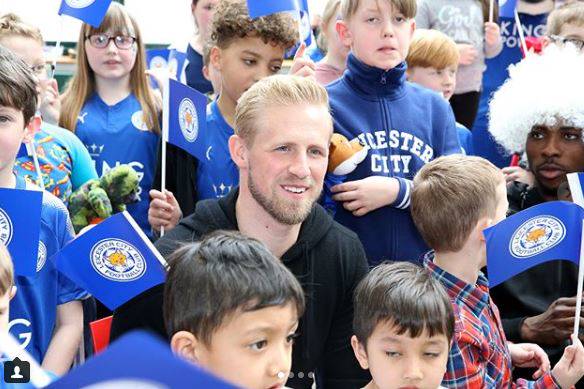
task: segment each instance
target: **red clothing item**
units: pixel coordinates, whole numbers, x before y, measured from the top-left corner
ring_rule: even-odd
[[[318,83],[324,86],[334,81],[339,78],[343,75],[344,69],[339,69],[321,61],[316,64],[315,73],[315,78]]]
[[[470,389],[487,388],[560,388],[549,371],[536,381],[529,381],[522,379],[512,382],[512,363],[498,310],[489,295],[488,282],[485,276],[481,272],[475,285],[468,284],[440,268],[432,262],[433,257],[427,256],[425,265],[432,275],[441,282],[447,291],[453,307],[455,318],[455,331],[448,360],[447,370],[441,385],[452,388],[466,388]]]

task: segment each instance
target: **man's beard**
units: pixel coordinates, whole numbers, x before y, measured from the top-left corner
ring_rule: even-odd
[[[309,201],[302,201],[294,202],[282,200],[274,193],[271,199],[264,195],[258,188],[253,178],[252,169],[249,169],[248,176],[248,187],[251,194],[255,201],[271,216],[281,224],[290,225],[294,225],[302,223],[309,215],[319,195]]]

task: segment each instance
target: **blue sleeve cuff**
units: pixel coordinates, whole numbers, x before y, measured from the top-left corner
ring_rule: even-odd
[[[410,206],[411,200],[411,190],[414,183],[410,180],[399,177],[393,177],[398,181],[399,185],[399,189],[398,194],[395,201],[389,205],[392,207],[400,209],[406,209]]]
[[[333,193],[331,192],[331,188],[336,185],[345,182],[346,176],[342,176],[334,175],[331,173],[327,173],[324,180],[324,186],[322,195],[320,203],[326,211],[334,217],[337,209],[337,202],[332,199]]]

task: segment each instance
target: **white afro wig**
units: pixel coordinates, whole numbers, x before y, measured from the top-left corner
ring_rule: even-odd
[[[519,63],[509,68],[510,77],[505,83],[494,95],[490,103],[490,117],[489,130],[494,139],[510,153],[523,153],[529,131],[535,125],[543,125],[552,126],[556,124],[558,119],[563,119],[565,124],[579,128],[584,128],[584,55],[571,45],[561,48],[555,45],[551,45],[544,50],[542,55],[530,55]]]

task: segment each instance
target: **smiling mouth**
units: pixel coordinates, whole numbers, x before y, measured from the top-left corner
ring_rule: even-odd
[[[309,189],[306,187],[301,187],[295,186],[283,185],[282,188],[286,191],[295,194],[300,194],[304,193]]]

